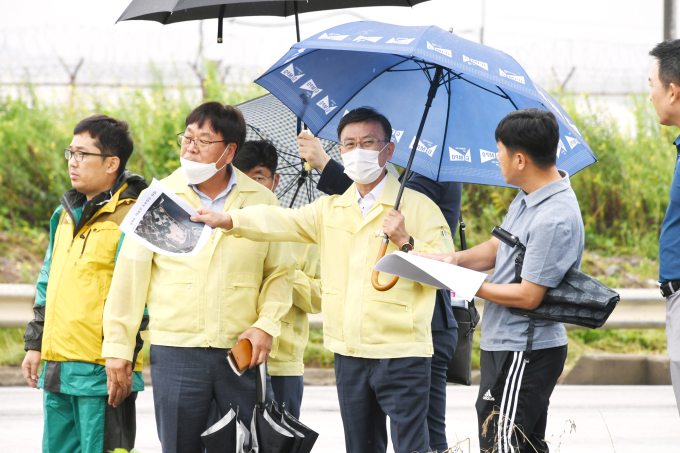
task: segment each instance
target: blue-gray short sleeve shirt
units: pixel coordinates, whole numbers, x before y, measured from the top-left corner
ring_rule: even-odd
[[[527,195],[521,190],[510,206],[502,227],[519,238],[526,248],[521,277],[536,284],[552,288],[557,286],[571,267],[580,268],[584,245],[584,229],[579,206],[566,172],[560,171],[563,177]],[[522,351],[526,350],[528,318],[511,314],[507,307],[486,301],[484,308],[481,339],[481,349],[489,351]],[[537,320],[535,326],[533,350],[563,346],[568,343],[564,326],[560,323]],[[504,284],[515,283],[515,259],[519,251],[517,247],[513,248],[501,243],[498,248],[494,275],[489,282]]]

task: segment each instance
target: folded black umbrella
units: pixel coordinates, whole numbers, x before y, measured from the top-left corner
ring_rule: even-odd
[[[254,410],[251,425],[251,444],[252,448],[251,453],[291,453],[295,442],[295,434],[284,426],[281,421],[275,420],[275,412],[273,415],[273,404],[265,404],[266,378],[266,373],[265,364],[262,364],[257,367],[257,404]]]
[[[206,448],[207,453],[247,453],[246,447],[250,435],[246,427],[238,419],[238,413],[231,409],[228,414],[212,426],[201,435],[201,439]]]

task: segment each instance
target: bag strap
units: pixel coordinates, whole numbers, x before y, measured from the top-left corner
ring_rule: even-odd
[[[466,230],[466,225],[463,218],[461,209],[459,216],[459,235],[461,247],[461,251],[467,250],[467,245],[465,232]],[[472,298],[469,302],[468,308],[475,309],[474,298]],[[473,322],[475,317],[474,314],[472,315],[473,325],[473,330],[476,325],[477,324]],[[474,313],[472,310],[471,313]]]
[[[532,350],[534,335],[535,321],[535,317],[529,317],[529,324],[528,333],[527,344],[524,361],[526,364],[530,363],[530,358]]]

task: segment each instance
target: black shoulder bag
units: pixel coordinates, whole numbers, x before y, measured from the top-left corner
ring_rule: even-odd
[[[474,298],[468,302],[468,308],[462,307],[452,306],[453,315],[457,322],[458,326],[458,337],[456,349],[448,365],[447,372],[447,382],[469,386],[472,384],[471,373],[471,358],[473,343],[473,336],[480,317],[478,312],[475,307]],[[465,234],[466,227],[461,214],[460,219],[459,233],[462,251],[467,249]]]
[[[585,274],[574,268],[570,268],[557,288],[552,288],[547,291],[541,303],[536,309],[532,310],[517,308],[508,308],[511,313],[529,318],[529,327],[525,362],[529,362],[532,349],[534,329],[536,319],[573,324],[592,329],[602,327],[620,300],[619,294],[594,278]],[[517,237],[497,226],[492,230],[492,235],[510,247],[519,247],[520,250],[515,260],[515,283],[522,283],[521,273],[526,249]]]

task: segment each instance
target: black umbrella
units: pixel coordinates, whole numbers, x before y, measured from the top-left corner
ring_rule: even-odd
[[[218,18],[218,43],[222,42],[223,18],[254,16],[271,16],[286,17],[295,15],[296,21],[297,41],[300,41],[299,21],[298,14],[301,13],[374,6],[393,6],[410,7],[429,0],[133,0],[120,17],[117,22],[127,20],[148,20],[167,24],[188,21]]]

